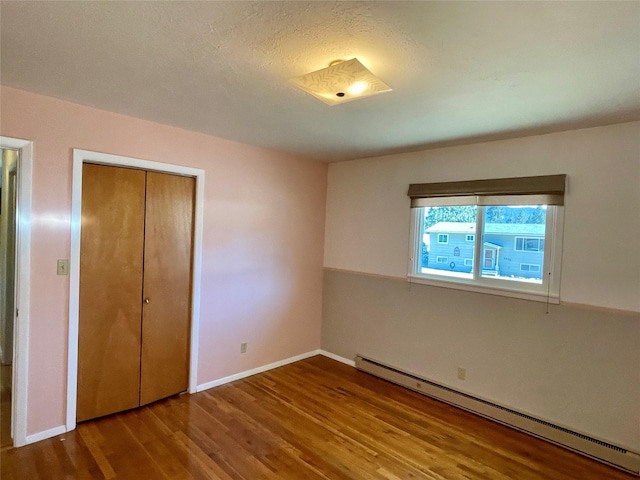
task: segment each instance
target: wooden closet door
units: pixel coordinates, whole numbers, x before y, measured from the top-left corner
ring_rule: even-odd
[[[139,406],[141,319],[145,184],[145,172],[126,168],[85,164],[83,170],[80,270],[77,422]]]
[[[162,173],[147,172],[144,274],[144,289],[140,401],[141,405],[187,390],[188,385],[189,355],[193,221],[194,209],[195,179]]]

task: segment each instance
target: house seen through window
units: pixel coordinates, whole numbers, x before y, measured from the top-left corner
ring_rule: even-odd
[[[421,258],[418,273],[473,279],[474,259],[476,250],[475,236],[478,225],[478,208],[484,208],[484,224],[482,230],[478,271],[481,277],[494,277],[514,281],[542,283],[542,273],[539,267],[544,263],[544,247],[547,211],[547,206],[494,206],[488,207],[466,206],[443,206],[425,207],[421,209],[423,254]],[[471,236],[475,241],[468,241]]]

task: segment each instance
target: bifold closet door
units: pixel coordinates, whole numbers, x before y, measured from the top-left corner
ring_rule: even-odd
[[[145,172],[140,170],[85,164],[83,168],[82,213],[80,266],[77,420],[81,421],[136,407],[139,403],[141,331],[144,230],[145,216]]]
[[[137,407],[188,390],[193,221],[196,179],[129,168],[83,164],[83,170],[78,367],[77,422]]]
[[[144,271],[144,301],[143,305],[140,401],[141,405],[187,390],[188,385],[191,281],[195,184],[195,178],[152,172],[147,172]]]

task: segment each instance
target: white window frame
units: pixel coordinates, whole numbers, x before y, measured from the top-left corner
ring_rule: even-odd
[[[475,242],[475,234],[468,234],[467,236],[466,234],[465,241],[468,242]]]
[[[449,238],[449,234],[442,233],[438,233],[437,242],[439,244],[448,244]],[[445,237],[445,241],[441,241],[440,239],[441,237]]]
[[[463,278],[457,276],[422,273],[420,269],[420,244],[424,230],[424,219],[423,208],[412,208],[411,238],[412,252],[410,256],[408,277],[412,283],[416,283],[511,297],[557,304],[561,303],[559,292],[564,216],[564,206],[549,206],[547,208],[547,218],[545,232],[545,242],[544,261],[541,267],[542,277],[542,283],[510,280],[498,277],[481,276],[481,268],[472,268],[473,278]],[[482,244],[485,206],[478,206],[478,216],[476,221],[475,244],[475,252],[474,259],[482,260]],[[436,205],[441,206],[447,205],[446,200],[440,199]]]

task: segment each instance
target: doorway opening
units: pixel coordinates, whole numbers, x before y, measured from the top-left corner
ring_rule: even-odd
[[[0,163],[0,262],[0,448],[12,445],[11,419],[12,405],[14,332],[16,305],[16,274],[17,194],[17,174],[19,151],[14,149],[8,149],[2,148]]]
[[[1,285],[0,292],[0,326],[3,330],[0,341],[1,354],[0,362],[3,366],[1,374],[3,409],[0,413],[0,427],[4,440],[9,432],[9,439],[1,443],[19,447],[29,442],[27,435],[27,410],[29,335],[30,278],[31,212],[33,143],[27,140],[0,136],[0,149],[2,161],[0,204],[0,246],[0,281]]]

